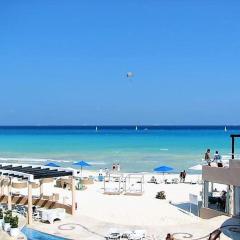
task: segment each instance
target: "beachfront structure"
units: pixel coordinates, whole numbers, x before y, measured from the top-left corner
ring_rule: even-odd
[[[109,173],[104,179],[104,194],[113,195],[120,195],[122,191],[122,184],[124,180],[123,175],[124,174],[116,173]]]
[[[202,207],[200,210],[200,217],[207,219],[221,215],[225,215],[237,217],[240,217],[240,160],[235,159],[235,142],[236,138],[240,138],[240,135],[231,135],[232,143],[232,147],[231,158],[233,158],[229,160],[229,166],[223,167],[219,167],[203,166],[202,170],[203,188],[203,202]],[[219,186],[219,184],[225,185],[225,194],[223,199],[222,197],[222,193],[215,189],[214,184]]]
[[[131,195],[138,196],[143,194],[144,192],[144,175],[142,174],[128,174],[124,179],[124,194],[127,195]]]
[[[8,209],[12,210],[12,204],[27,205],[27,220],[28,224],[32,224],[32,215],[33,213],[32,208],[34,205],[46,208],[64,208],[68,214],[74,214],[76,209],[75,186],[75,177],[77,176],[77,172],[74,170],[54,167],[54,168],[43,166],[35,166],[12,164],[0,164],[0,203],[4,203],[8,205]],[[43,184],[51,181],[56,178],[63,177],[66,176],[71,179],[72,205],[63,204],[58,202],[54,198],[50,199],[51,198],[45,199],[43,193]],[[17,188],[21,188],[27,186],[28,190],[28,196],[16,195],[12,195],[12,187]],[[40,189],[40,196],[33,196],[32,191],[38,185]],[[4,193],[4,188],[7,184],[7,194]],[[14,179],[19,179],[23,182],[14,182]],[[35,183],[38,182],[38,184]]]

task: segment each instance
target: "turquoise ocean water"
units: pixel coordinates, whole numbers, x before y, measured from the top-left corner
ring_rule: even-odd
[[[87,161],[93,165],[90,169],[111,168],[112,163],[121,163],[121,170],[131,172],[150,171],[157,166],[162,165],[168,165],[174,167],[176,172],[190,167],[201,162],[204,153],[208,147],[213,151],[218,150],[227,159],[231,149],[230,133],[240,133],[240,127],[229,127],[227,132],[224,131],[224,126],[212,127],[193,127],[189,126],[181,127],[174,126],[168,127],[145,126],[139,127],[137,131],[134,126],[106,126],[104,127],[98,127],[98,131],[93,127],[0,127],[0,162],[15,163],[13,162],[36,164],[46,164],[47,161],[55,161],[61,163],[62,166],[71,166],[74,161],[81,160]]]

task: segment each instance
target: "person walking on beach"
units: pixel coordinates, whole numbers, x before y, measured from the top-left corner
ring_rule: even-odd
[[[186,174],[186,172],[185,169],[182,173],[182,178],[183,184],[185,182]]]
[[[115,162],[112,167],[112,170],[115,171],[116,169],[116,167]]]
[[[209,166],[211,166],[211,162],[210,149],[207,149],[207,153],[206,151],[205,156],[204,158],[208,165]]]
[[[183,180],[183,172],[181,170],[180,174],[179,178],[180,176],[180,184]]]

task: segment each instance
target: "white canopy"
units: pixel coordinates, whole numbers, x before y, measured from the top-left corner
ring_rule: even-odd
[[[200,164],[193,166],[188,169],[192,170],[201,171],[202,169],[202,165]]]

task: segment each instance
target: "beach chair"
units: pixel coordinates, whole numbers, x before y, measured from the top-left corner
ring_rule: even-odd
[[[145,238],[146,236],[146,231],[144,230],[135,230],[129,235],[128,240],[141,240]]]
[[[172,182],[167,179],[164,180],[165,184],[171,184]]]
[[[179,181],[178,178],[173,178],[172,180],[172,184],[178,184]]]
[[[110,228],[108,232],[105,236],[105,239],[107,240],[116,239],[120,239],[121,237],[120,231],[117,229],[111,228],[111,230]]]

